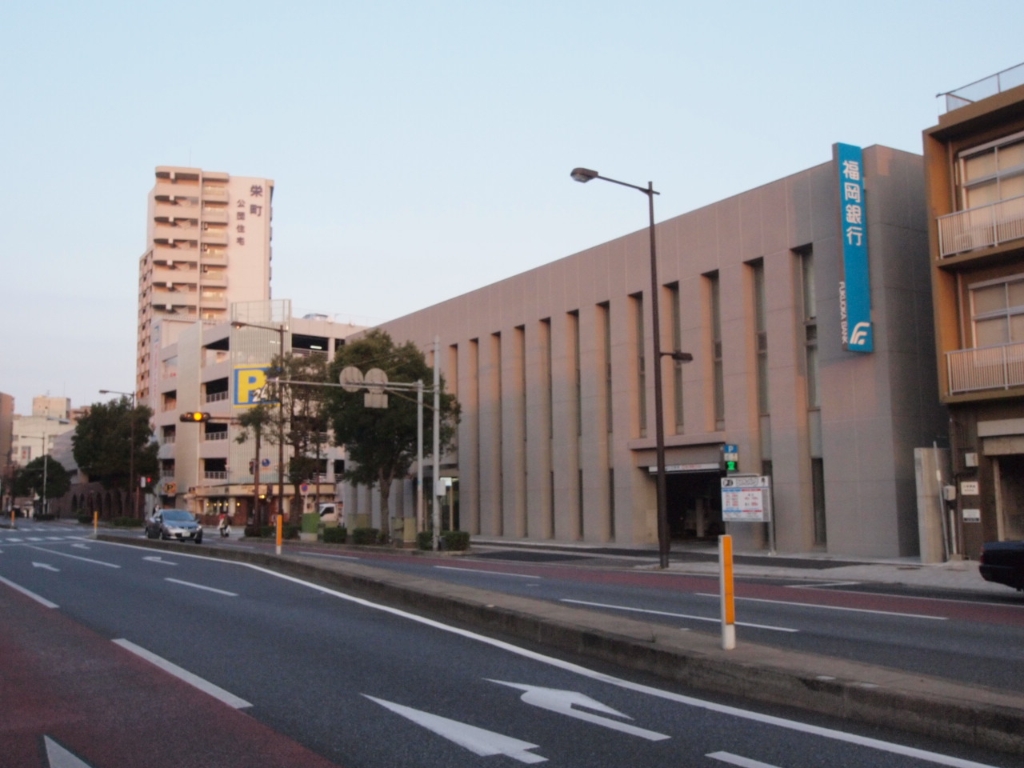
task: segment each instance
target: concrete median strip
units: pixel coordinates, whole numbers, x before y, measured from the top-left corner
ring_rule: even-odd
[[[437,618],[462,622],[480,630],[498,632],[658,676],[701,689],[897,729],[1024,756],[1024,696],[836,658],[776,649],[741,641],[733,651],[721,650],[717,637],[615,615],[412,576],[345,561],[288,554],[281,557],[235,549],[210,547],[202,550],[189,549],[189,554],[252,564]],[[180,551],[178,544],[151,541],[131,541],[134,546]],[[99,539],[125,545],[125,539],[101,535]]]

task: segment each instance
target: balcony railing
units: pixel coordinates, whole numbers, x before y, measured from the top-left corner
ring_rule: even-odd
[[[998,346],[951,351],[946,353],[950,395],[954,395],[1024,386],[1024,341]]]
[[[228,477],[228,471],[204,471],[204,479],[213,479],[226,480]]]
[[[215,441],[224,440],[228,439],[228,433],[225,429],[225,431],[213,432],[205,432],[204,435],[205,440],[210,441]]]
[[[943,258],[976,249],[996,246],[1012,240],[1024,238],[1024,196],[1019,196],[987,205],[942,216],[938,220],[940,257]]]
[[[205,402],[208,403],[217,402],[227,400],[229,396],[229,392],[225,391],[218,392],[210,393],[206,394],[205,398]]]

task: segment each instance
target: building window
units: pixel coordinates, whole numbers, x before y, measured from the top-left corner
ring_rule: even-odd
[[[825,488],[824,481],[823,460],[819,458],[811,458],[812,478],[812,488],[815,544],[824,547],[827,543],[825,505]]]
[[[579,310],[575,310],[568,313],[570,331],[573,354],[574,397],[575,405],[576,432],[578,436],[582,436],[582,394],[581,371],[580,326]]]
[[[611,342],[611,329],[610,304],[606,302],[598,305],[603,345],[604,390],[606,427],[608,433],[613,433],[613,414]]]
[[[808,408],[815,409],[820,408],[820,395],[818,378],[818,358],[815,277],[813,255],[812,250],[808,249],[798,253],[801,263],[801,287],[805,356],[807,388]]]
[[[1003,345],[1016,342],[1024,342],[1024,274],[998,281],[990,281],[970,286],[971,309],[975,348]]]
[[[548,440],[553,439],[554,432],[553,413],[553,348],[552,331],[550,318],[541,320],[541,334],[543,338],[543,374],[545,381],[545,399],[544,406],[546,411],[547,435]]]
[[[678,360],[673,360],[673,389],[672,393],[675,425],[675,434],[682,434],[684,430],[683,385],[683,363]],[[670,293],[672,351],[681,351],[682,347],[681,328],[681,311],[679,283],[674,283],[668,286]]]
[[[711,337],[714,409],[715,429],[719,431],[725,429],[725,410],[723,356],[721,325],[720,286],[719,276],[716,271],[707,275],[709,294],[711,321],[710,325]]]
[[[767,337],[766,306],[764,263],[762,258],[751,264],[753,279],[754,301],[755,341],[757,378],[757,396],[759,415],[766,415],[770,414],[769,399],[768,353]]]
[[[639,430],[639,437],[647,437],[647,414],[646,391],[644,319],[643,297],[642,293],[631,295],[634,311],[636,354],[637,376],[637,399]]]
[[[975,208],[1015,197],[1024,196],[1024,131],[977,147],[960,152],[958,159],[957,171],[960,193],[960,204],[965,209]]]

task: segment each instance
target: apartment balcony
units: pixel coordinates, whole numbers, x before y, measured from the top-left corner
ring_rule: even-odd
[[[202,212],[202,217],[204,222],[218,223],[227,224],[229,221],[229,212],[227,208],[217,208],[205,207]]]
[[[206,200],[224,202],[228,202],[229,199],[227,187],[220,187],[204,186],[202,190],[202,198]]]
[[[219,245],[227,245],[229,241],[229,232],[225,229],[211,229],[202,231],[202,240],[204,244]]]
[[[228,284],[228,279],[226,274],[223,270],[203,272],[201,278],[201,282],[204,287],[213,288],[226,288]]]
[[[197,294],[193,292],[158,290],[154,290],[152,296],[151,303],[160,306],[173,306],[177,307],[186,306],[195,306],[197,302]]]
[[[220,296],[205,296],[205,295],[200,298],[200,305],[201,309],[221,309],[226,310],[228,307],[228,301],[226,297]]]
[[[190,241],[197,242],[199,238],[199,229],[197,225],[188,226],[184,225],[185,219],[181,219],[182,225],[173,225],[158,222],[153,229],[153,237],[154,241],[159,242],[163,240],[184,241]]]
[[[173,247],[168,245],[162,245],[156,244],[153,249],[153,260],[155,265],[164,264],[194,264],[198,262],[199,252],[198,248]]]
[[[172,203],[168,202],[157,202],[154,207],[154,218],[158,220],[165,219],[198,219],[198,207],[192,203],[190,199],[183,198]]]
[[[204,265],[215,266],[227,266],[227,252],[223,249],[208,249],[202,252],[202,261]]]
[[[155,186],[154,191],[154,195],[157,201],[187,198],[194,200],[198,200],[199,190],[198,184],[194,183],[190,184],[186,183],[173,183],[169,181],[158,181]]]
[[[1024,341],[989,347],[950,351],[946,353],[949,389],[950,395],[960,395],[998,390],[1006,390],[1016,387],[1024,387]]]
[[[197,269],[171,268],[164,266],[157,266],[153,268],[152,277],[152,282],[154,285],[165,284],[184,284],[195,285],[198,280],[199,273]],[[204,274],[204,284],[207,284]]]
[[[993,247],[1015,240],[1024,239],[1024,195],[987,205],[958,212],[939,217],[938,222],[940,258],[945,258],[978,249]]]

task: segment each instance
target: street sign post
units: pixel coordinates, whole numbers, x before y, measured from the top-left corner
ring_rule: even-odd
[[[738,474],[721,479],[722,507],[722,522],[759,522],[768,524],[770,553],[774,554],[775,531],[771,505],[771,477],[751,474]]]

